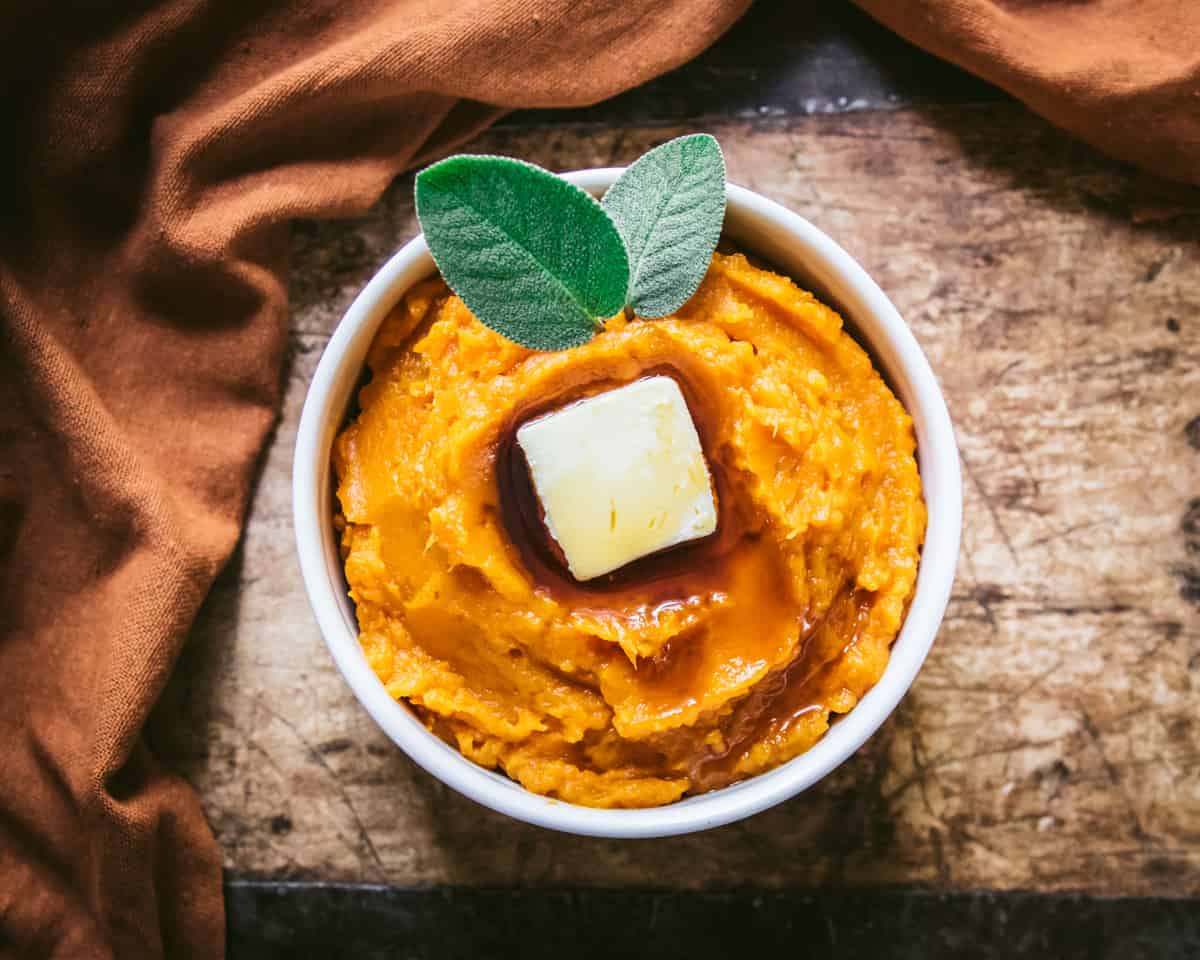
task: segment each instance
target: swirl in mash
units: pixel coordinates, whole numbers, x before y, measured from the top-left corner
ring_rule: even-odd
[[[926,520],[910,418],[833,311],[785,278],[753,266],[742,256],[716,253],[701,289],[675,316],[650,322],[615,317],[590,344],[558,353],[531,353],[485,328],[438,279],[416,285],[385,321],[367,357],[372,379],[361,392],[359,417],[338,437],[335,454],[346,575],[357,609],[362,649],[391,696],[409,704],[430,729],[484,767],[499,768],[534,792],[594,807],[642,807],[662,804],[763,772],[805,751],[880,678],[913,591]],[[581,585],[554,571],[511,520],[503,480],[505,451],[516,425],[535,411],[666,370],[683,385],[718,489],[719,533],[704,545],[680,549],[647,571]]]

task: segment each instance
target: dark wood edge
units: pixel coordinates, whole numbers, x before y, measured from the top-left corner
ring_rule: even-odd
[[[319,957],[546,958],[709,957],[741,957],[751,950],[772,955],[910,960],[1036,958],[1066,960],[1200,957],[1200,901],[1165,897],[1105,897],[1070,894],[977,891],[941,893],[915,889],[884,889],[859,891],[767,890],[674,891],[658,889],[507,889],[447,886],[425,888],[230,879],[225,883],[230,958]]]

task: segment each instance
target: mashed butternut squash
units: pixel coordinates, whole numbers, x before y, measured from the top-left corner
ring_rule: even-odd
[[[716,253],[700,291],[674,316],[652,322],[615,317],[590,344],[558,353],[532,353],[487,330],[437,278],[414,286],[382,326],[367,358],[372,380],[361,390],[359,415],[338,438],[335,450],[345,567],[365,656],[392,696],[408,704],[430,729],[484,767],[499,768],[534,792],[594,807],[642,807],[662,804],[766,771],[806,750],[880,678],[913,591],[926,518],[909,417],[835,313],[788,279],[751,265],[743,256]],[[575,583],[525,521],[511,477],[511,438],[518,424],[538,412],[652,373],[672,374],[683,387],[717,486],[719,530],[711,539],[639,563],[599,582]]]

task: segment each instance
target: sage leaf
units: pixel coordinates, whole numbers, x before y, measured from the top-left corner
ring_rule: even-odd
[[[629,254],[630,284],[627,299],[638,316],[657,319],[674,312],[691,298],[703,279],[720,236],[726,209],[726,173],[724,157],[716,139],[706,133],[679,137],[651,150],[629,166],[601,201],[619,230]]]
[[[600,205],[589,194],[540,167],[518,160],[496,156],[458,155],[434,164],[418,174],[415,184],[416,212],[434,261],[446,282],[481,322],[514,342],[535,350],[558,350],[580,345],[590,340],[601,326],[600,320],[623,309],[629,281],[629,260],[619,233]]]

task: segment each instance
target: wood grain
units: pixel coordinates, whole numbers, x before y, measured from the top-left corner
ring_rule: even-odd
[[[966,516],[959,577],[944,626],[926,666],[899,710],[867,747],[816,788],[749,821],[705,834],[652,842],[617,842],[560,836],[509,821],[453,794],[409,763],[357,705],[328,657],[309,613],[294,559],[288,484],[295,429],[306,386],[330,330],[374,269],[413,232],[410,179],[402,179],[364,220],[295,229],[292,352],[282,420],[265,459],[242,547],[212,594],[154,723],[155,747],[196,785],[234,875],[406,884],[886,885],[1200,895],[1200,221],[1193,215],[1136,227],[1137,179],[1009,104],[987,106],[862,113],[716,126],[734,179],[799,211],[844,243],[890,294],[924,346],[946,391],[963,454]],[[495,130],[477,146],[563,169],[627,162],[677,129],[576,129]]]

